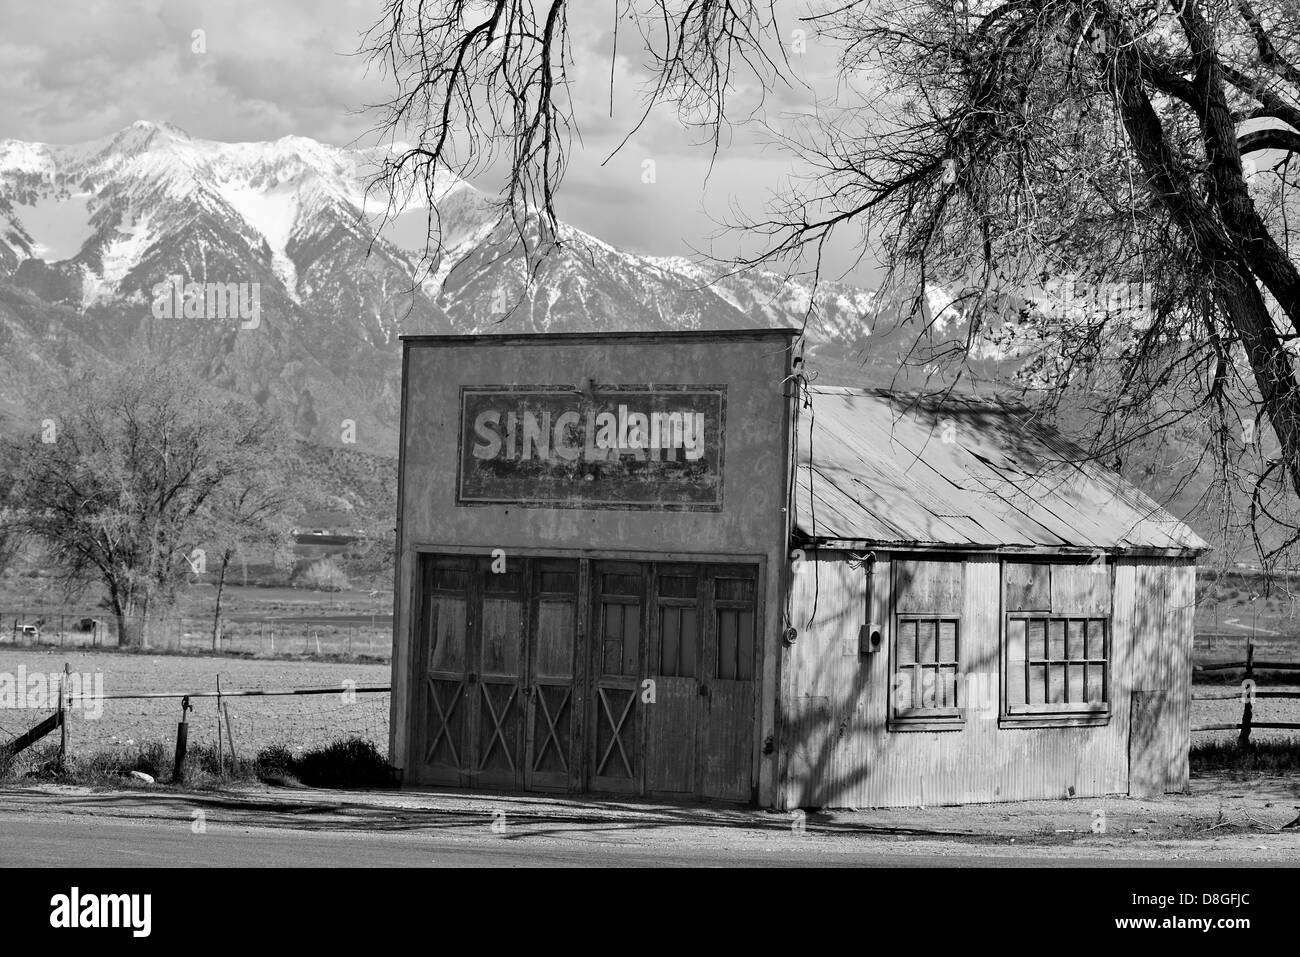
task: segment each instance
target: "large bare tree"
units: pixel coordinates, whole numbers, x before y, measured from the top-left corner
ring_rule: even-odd
[[[115,618],[122,647],[147,647],[151,630],[172,603],[176,588],[190,571],[205,531],[249,520],[249,498],[240,494],[254,474],[266,474],[281,457],[283,438],[270,417],[262,409],[212,395],[195,375],[145,359],[118,369],[80,369],[74,377],[76,388],[60,387],[42,398],[43,416],[29,436],[0,441],[0,454],[7,473],[5,502],[14,529],[43,543],[70,592],[93,582],[102,587],[105,604]],[[283,497],[269,491],[253,497],[281,505]],[[211,538],[224,557],[226,537]]]
[[[1300,399],[1293,349],[1300,332],[1300,272],[1295,255],[1297,154],[1300,150],[1300,6],[1293,0],[828,0],[787,21],[790,8],[748,0],[614,0],[600,8],[614,27],[610,52],[638,57],[649,78],[645,109],[664,104],[715,134],[734,118],[732,91],[740,78],[768,85],[790,80],[788,46],[798,29],[835,50],[840,82],[835,96],[798,121],[766,117],[769,132],[806,165],[808,181],[740,224],[764,241],[760,253],[742,263],[787,262],[817,274],[825,246],[845,233],[882,253],[914,329],[920,357],[965,366],[992,348],[1021,357],[1020,385],[1037,390],[1049,410],[1067,399],[1098,456],[1117,463],[1126,448],[1163,434],[1177,437],[1184,477],[1214,475],[1225,527],[1241,511],[1262,559],[1284,559],[1298,540],[1300,489]],[[419,183],[435,198],[440,175],[474,173],[504,160],[503,206],[540,248],[556,240],[556,200],[575,121],[569,17],[594,13],[563,0],[388,0],[367,49],[391,74],[397,92],[384,107],[382,125],[416,141],[384,170],[391,183]],[[950,290],[959,311],[939,317],[925,307],[930,282]],[[1043,292],[1063,282],[1075,292],[1059,303]]]

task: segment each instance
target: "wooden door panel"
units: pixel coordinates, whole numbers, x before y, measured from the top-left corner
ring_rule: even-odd
[[[567,787],[571,782],[572,762],[572,734],[573,690],[570,684],[556,684],[537,682],[534,686],[532,706],[533,713],[530,767],[531,777],[530,786],[553,787]]]
[[[468,770],[465,761],[466,754],[465,713],[462,707],[464,684],[462,680],[443,680],[426,676],[424,701],[425,729],[423,761],[426,770],[421,778],[442,783],[462,783],[462,777]]]
[[[693,796],[696,792],[698,712],[700,705],[699,682],[695,679],[670,678],[650,676],[655,683],[655,701],[643,706],[646,739],[645,778],[647,792]]]
[[[595,758],[592,776],[598,789],[632,790],[639,791],[639,767],[635,716],[636,688],[611,686],[606,684],[596,688],[597,715],[595,722]]]
[[[519,717],[519,686],[516,681],[506,680],[496,681],[482,680],[478,683],[479,693],[479,706],[475,771],[482,783],[514,786],[521,773],[520,748],[521,723]]]
[[[641,563],[601,562],[593,564],[592,587],[594,608],[591,647],[593,661],[588,725],[590,729],[589,772],[592,789],[640,794],[643,788],[642,767],[642,733],[637,694],[643,672],[646,567]]]
[[[711,612],[705,650],[707,694],[701,719],[704,725],[700,793],[705,798],[746,801],[753,797],[753,754],[756,680],[759,658],[759,635],[757,629],[757,570],[750,566],[716,566],[708,570]]]
[[[518,561],[504,571],[496,571],[491,560],[480,560],[477,581],[480,605],[476,665],[471,679],[474,683],[472,720],[474,749],[472,771],[476,785],[516,788],[523,786],[523,735],[522,702],[525,677],[527,616],[524,592],[525,570],[523,561]]]
[[[753,688],[749,682],[721,682],[712,684],[705,706],[704,724],[706,731],[703,749],[704,754],[701,791],[704,797],[727,800],[748,800],[751,796],[751,775],[753,730]]]
[[[701,565],[656,564],[653,577],[653,612],[647,677],[654,682],[654,702],[642,705],[645,727],[645,779],[647,792],[693,797],[698,791],[698,740],[702,702],[702,601],[704,594]]]
[[[469,649],[472,626],[469,565],[465,561],[424,557],[421,570],[422,608],[419,656],[420,695],[416,780],[428,783],[463,785],[469,782],[471,758],[467,701]]]
[[[531,598],[534,606],[529,656],[530,670],[527,696],[526,787],[530,789],[567,790],[579,787],[581,767],[575,752],[575,716],[578,705],[574,685],[575,654],[577,645],[579,566],[577,560],[539,560],[534,563]]]

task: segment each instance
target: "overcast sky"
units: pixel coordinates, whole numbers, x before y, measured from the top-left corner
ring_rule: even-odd
[[[196,137],[230,141],[273,140],[292,133],[338,145],[369,144],[377,115],[364,109],[392,93],[381,76],[356,55],[364,33],[383,12],[378,0],[223,0],[204,4],[187,0],[0,0],[0,137],[66,144],[104,136],[141,119],[172,122]],[[642,76],[637,56],[619,56],[615,70],[614,115],[610,117],[609,58],[613,0],[581,0],[573,9],[593,11],[590,20],[570,14],[577,61],[574,86],[582,144],[575,143],[559,206],[562,218],[624,249],[656,255],[689,255],[692,249],[734,250],[734,237],[715,237],[733,205],[756,214],[773,191],[790,188],[791,161],[753,129],[734,130],[709,174],[710,150],[694,145],[698,132],[687,132],[669,110],[660,111],[616,157],[600,165],[636,121]],[[778,126],[784,113],[810,109],[815,97],[834,92],[833,55],[809,35],[803,54],[790,43],[797,6],[791,3],[786,35],[792,68],[811,89],[798,86],[769,91],[766,119]],[[847,242],[830,263],[837,271],[849,268],[853,253]],[[846,278],[864,285],[875,282],[870,265],[854,269]],[[654,159],[655,183],[642,182],[644,160]],[[193,53],[194,30],[202,30],[206,52]],[[619,48],[636,52],[623,33]],[[755,91],[740,89],[741,101]]]

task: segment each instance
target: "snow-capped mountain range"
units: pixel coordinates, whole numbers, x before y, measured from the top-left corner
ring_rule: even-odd
[[[31,366],[70,366],[75,358],[112,362],[130,353],[138,340],[201,358],[213,382],[281,409],[302,436],[330,443],[337,421],[351,418],[376,450],[395,447],[398,336],[405,333],[677,329],[804,325],[809,289],[776,273],[755,271],[723,276],[687,259],[633,255],[567,225],[562,250],[545,258],[534,282],[528,284],[522,256],[492,197],[450,176],[435,196],[444,245],[434,263],[423,258],[428,211],[418,190],[403,198],[398,214],[384,218],[387,201],[367,189],[383,156],[378,149],[345,149],[294,136],[264,143],[225,143],[194,138],[173,125],[142,121],[106,138],[67,146],[0,140],[0,361],[6,382],[22,382]],[[156,312],[161,288],[170,283],[257,284],[258,323],[190,322]],[[830,283],[822,285],[808,328],[810,342],[858,343],[871,332],[875,294],[852,286]],[[0,385],[0,414],[19,415],[20,397]]]

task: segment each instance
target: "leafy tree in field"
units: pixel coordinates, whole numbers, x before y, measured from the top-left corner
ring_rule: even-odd
[[[810,174],[795,190],[775,187],[772,208],[741,223],[761,250],[737,263],[784,262],[817,275],[825,245],[843,234],[885,262],[924,361],[944,360],[969,377],[973,355],[990,342],[1026,359],[1018,385],[1035,390],[1049,410],[1068,396],[1096,455],[1113,464],[1131,444],[1176,432],[1184,477],[1212,474],[1222,522],[1242,522],[1265,563],[1287,557],[1300,536],[1300,385],[1293,351],[1300,336],[1300,209],[1295,205],[1300,147],[1300,2],[1286,0],[815,0],[806,7],[749,0],[626,0],[609,5],[608,56],[637,59],[647,80],[646,109],[664,103],[713,134],[753,115],[753,91],[792,81],[791,37],[834,52],[838,81],[833,97],[797,120],[759,118]],[[557,241],[555,207],[575,120],[570,72],[575,54],[569,19],[593,13],[566,0],[451,0],[437,4],[389,0],[366,45],[396,87],[380,125],[416,140],[384,170],[393,183],[420,181],[432,197],[444,172],[469,173],[505,161],[504,203],[526,237]],[[946,286],[966,317],[959,329],[926,305],[927,283]],[[1067,280],[1085,293],[1062,310],[1034,304],[1038,289]]]
[[[104,588],[106,606],[116,618],[121,645],[141,648],[170,606],[206,531],[225,529],[213,539],[222,555],[240,523],[269,524],[271,465],[284,450],[278,431],[266,414],[251,405],[214,396],[183,371],[143,361],[120,369],[80,369],[62,390],[48,397],[44,406],[54,426],[22,440],[5,442],[0,452],[10,469],[9,507],[15,511],[14,529],[44,541],[64,580],[73,587],[96,581]]]

